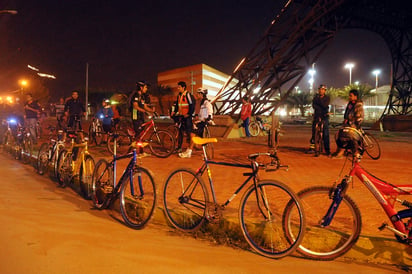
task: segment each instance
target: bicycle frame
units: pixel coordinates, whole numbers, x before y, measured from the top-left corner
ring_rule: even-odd
[[[349,184],[355,176],[365,185],[379,203],[387,215],[394,227],[394,228],[385,225],[381,228],[387,228],[399,236],[404,240],[408,239],[412,241],[412,233],[410,236],[406,225],[412,225],[412,223],[404,224],[401,219],[403,218],[412,217],[412,203],[407,201],[398,199],[398,196],[403,195],[412,195],[412,184],[408,185],[393,185],[382,180],[376,177],[367,171],[360,165],[359,160],[354,160],[349,175],[347,175],[343,178],[341,183],[336,186],[333,193],[333,201],[327,213],[321,221],[322,226],[328,226],[337,210],[342,199],[341,193],[345,193]],[[394,208],[395,202],[398,202],[405,206],[410,208],[398,211]]]
[[[150,119],[150,120],[144,123],[143,123],[141,127],[145,129],[139,134],[139,138],[138,139],[139,141],[143,141],[143,138],[147,135],[151,128],[152,129],[153,127],[153,131],[157,132],[157,127],[156,127],[153,119]]]

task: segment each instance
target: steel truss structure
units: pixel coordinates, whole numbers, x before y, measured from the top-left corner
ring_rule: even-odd
[[[263,36],[245,58],[241,61],[214,100],[216,113],[233,115],[240,110],[243,96],[248,95],[251,100],[253,108],[253,114],[257,115],[267,112],[275,111],[283,102],[316,61],[335,36],[338,31],[347,28],[357,28],[366,29],[376,33],[384,39],[392,56],[392,77],[391,90],[384,114],[397,114],[406,115],[412,112],[412,8],[409,0],[321,0],[317,1],[303,0],[289,0],[273,21]]]

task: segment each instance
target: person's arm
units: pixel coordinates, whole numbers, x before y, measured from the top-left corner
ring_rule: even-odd
[[[134,101],[133,104],[133,108],[140,112],[145,112],[145,109],[141,108],[138,104],[138,102]]]
[[[187,96],[188,104],[189,102],[189,107],[188,116],[191,117],[195,111],[195,107],[196,101],[194,97],[188,92],[186,96]]]

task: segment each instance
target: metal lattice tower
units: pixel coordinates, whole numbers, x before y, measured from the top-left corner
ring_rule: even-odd
[[[347,28],[357,28],[369,30],[378,34],[384,39],[391,53],[393,66],[392,73],[392,88],[384,114],[410,114],[412,109],[412,7],[409,0],[321,0],[317,1],[303,0],[289,0],[273,21],[263,36],[249,53],[239,64],[214,100],[217,113],[226,114],[233,114],[241,108],[241,99],[245,94],[251,98],[254,114],[258,115],[268,111],[274,111],[279,107],[326,48],[339,30]]]

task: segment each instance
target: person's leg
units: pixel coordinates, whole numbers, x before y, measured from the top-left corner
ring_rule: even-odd
[[[329,119],[327,118],[324,119],[323,135],[323,139],[325,150],[325,152],[328,156],[330,153],[330,145],[329,128]]]
[[[245,129],[245,133],[246,137],[250,137],[250,134],[248,126],[249,126],[249,117],[245,119],[243,124]]]

